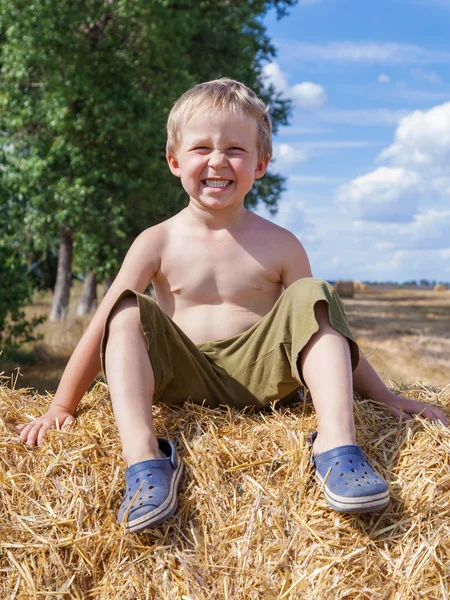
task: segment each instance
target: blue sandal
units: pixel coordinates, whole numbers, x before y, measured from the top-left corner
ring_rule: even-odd
[[[369,464],[360,446],[356,445],[344,445],[312,456],[311,461],[315,469],[315,476],[322,485],[327,502],[336,511],[346,513],[361,513],[377,511],[386,508],[389,503],[389,488],[386,482]],[[317,431],[308,440],[312,444],[317,436]]]
[[[129,467],[125,472],[126,487],[123,499],[118,515],[119,524],[124,522],[127,533],[136,533],[157,526],[174,514],[178,504],[178,490],[183,470],[183,465],[176,452],[175,446],[168,440],[158,438],[159,448],[168,457],[139,462]]]

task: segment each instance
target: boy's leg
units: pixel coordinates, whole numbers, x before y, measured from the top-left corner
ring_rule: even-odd
[[[140,532],[159,525],[173,515],[178,505],[178,489],[183,469],[173,444],[167,440],[157,439],[152,420],[152,401],[155,389],[155,378],[148,352],[146,339],[141,326],[139,310],[135,296],[119,300],[109,315],[105,329],[105,349],[102,342],[103,358],[103,366],[109,386],[114,411],[122,443],[123,456],[128,467],[125,473],[125,487],[123,499],[118,515],[118,521],[124,524],[127,532]]]
[[[152,401],[165,401],[172,404],[180,404],[189,398],[200,403],[205,402],[211,406],[218,406],[223,398],[231,398],[234,392],[230,377],[220,368],[215,366],[157,305],[150,297],[125,289],[107,317],[101,347],[102,366],[108,382],[114,411],[123,447],[123,455],[128,467],[125,473],[126,489],[118,517],[119,522],[124,523],[128,532],[138,532],[159,525],[175,512],[178,500],[177,495],[183,469],[183,465],[172,442],[157,437],[152,423]]]
[[[108,382],[112,404],[121,440],[124,460],[129,465],[145,460],[165,457],[159,448],[152,420],[152,404],[155,382],[153,371],[148,354],[146,341],[142,332],[136,298],[134,296],[123,299],[115,308],[109,317],[109,329],[105,355],[105,374]]]
[[[338,446],[356,443],[353,410],[353,383],[351,357],[348,340],[331,326],[328,314],[328,304],[324,301],[318,301],[315,306],[315,315],[320,329],[313,335],[300,354],[301,371],[306,384],[309,389],[316,412],[318,421],[318,435],[314,444],[314,453],[319,453]]]
[[[241,388],[251,393],[264,405],[277,399],[287,397],[303,382],[309,387],[318,418],[318,434],[313,435],[314,443],[313,460],[316,476],[323,485],[325,496],[330,506],[341,512],[366,512],[385,508],[389,502],[389,491],[386,483],[369,464],[362,450],[355,442],[355,427],[353,413],[352,367],[356,367],[359,357],[359,349],[349,328],[342,303],[333,288],[326,282],[312,278],[305,278],[294,283],[286,289],[270,313],[241,336],[216,342],[215,349],[222,362]]]

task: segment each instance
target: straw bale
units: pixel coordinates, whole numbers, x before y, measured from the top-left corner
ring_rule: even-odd
[[[437,292],[443,292],[448,290],[448,288],[446,285],[442,284],[436,284],[433,289]]]
[[[336,291],[341,298],[353,298],[355,291],[354,281],[340,281],[340,280],[335,283],[334,287]]]
[[[370,290],[370,286],[367,284],[360,281],[355,281],[353,282],[354,286],[354,291],[357,292],[361,293],[362,292],[366,292]]]
[[[19,600],[42,599],[141,600],[253,599],[304,600],[446,598],[450,587],[450,432],[441,425],[419,419],[401,421],[390,417],[370,401],[358,399],[355,409],[358,439],[376,467],[390,481],[392,504],[380,514],[355,516],[340,515],[328,508],[310,471],[307,435],[315,429],[315,417],[310,401],[248,415],[234,410],[212,410],[187,403],[180,407],[155,406],[155,424],[158,435],[174,440],[186,465],[178,513],[163,526],[145,534],[126,535],[115,521],[123,483],[123,465],[118,437],[105,384],[99,383],[81,402],[76,426],[67,432],[53,431],[40,449],[27,449],[16,437],[12,424],[39,415],[51,399],[26,390],[11,389],[11,381],[0,387],[0,598]],[[450,407],[450,393],[417,384],[406,389],[407,396]]]

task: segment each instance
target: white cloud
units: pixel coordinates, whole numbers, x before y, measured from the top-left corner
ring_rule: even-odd
[[[268,84],[272,84],[278,92],[286,93],[289,89],[289,87],[286,74],[282,71],[277,62],[274,61],[263,66],[263,75],[266,79]]]
[[[391,77],[384,73],[381,73],[378,77],[378,82],[383,84],[388,83],[391,81]]]
[[[431,209],[426,212],[418,214],[415,217],[413,225],[410,229],[405,231],[405,234],[410,236],[408,245],[415,249],[443,249],[450,248],[450,239],[448,233],[450,230],[450,210],[440,210]]]
[[[380,146],[381,144],[377,142],[361,140],[323,140],[319,141],[310,141],[304,142],[301,144],[307,148],[326,149],[335,149],[358,148],[362,148],[369,147]]]
[[[274,216],[269,215],[267,208],[264,206],[259,206],[256,212],[261,216],[265,218],[269,218],[272,222],[293,232],[303,242],[308,243],[312,248],[320,243],[315,232],[315,225],[309,219],[304,201],[300,200],[298,192],[288,192],[283,194],[282,200],[279,204],[277,214]]]
[[[277,170],[285,174],[294,166],[307,161],[313,155],[323,154],[320,150],[328,151],[370,147],[379,146],[379,143],[360,140],[324,140],[320,141],[310,141],[302,143],[291,144],[283,143],[274,144],[273,149],[273,155]],[[342,182],[343,178],[329,178],[334,182]],[[320,176],[314,178],[324,182],[324,178]]]
[[[300,108],[312,109],[321,108],[327,103],[327,96],[323,87],[317,84],[310,82],[304,82],[290,87],[290,94],[296,106]]]
[[[397,229],[396,234],[401,235],[402,231],[409,241],[407,247],[418,249],[441,248],[450,245],[450,239],[447,232],[450,231],[450,211],[423,209],[424,205],[433,202],[435,207],[442,203],[450,207],[450,176],[448,172],[450,161],[450,102],[425,111],[414,111],[401,120],[395,132],[394,143],[380,153],[377,161],[388,161],[391,166],[382,166],[371,172],[356,178],[340,187],[336,196],[336,201],[343,211],[362,221],[383,223],[384,240],[389,233],[388,223],[410,223],[402,229]]]
[[[447,280],[450,275],[450,265],[446,261],[441,259],[438,251],[404,250],[399,250],[386,257],[384,257],[371,267],[376,278],[404,281],[423,278],[441,280]]]
[[[450,177],[443,175],[430,179],[429,183],[430,189],[434,195],[437,195],[444,198],[450,198]]]
[[[450,224],[450,211],[427,211],[418,215],[409,223],[382,223],[362,221],[352,221],[328,211],[322,212],[305,207],[305,218],[315,223],[315,237],[325,243],[310,248],[306,243],[313,268],[313,272],[316,276],[334,279],[339,278],[386,280],[390,279],[402,281],[424,277],[441,280],[450,280],[450,241],[447,235]],[[332,257],[338,258],[332,265]]]
[[[263,69],[263,75],[269,85],[271,84],[286,97],[291,99],[298,108],[309,109],[313,109],[322,108],[327,102],[327,96],[324,88],[318,84],[311,82],[303,82],[290,86],[288,82],[287,76],[280,68],[278,64],[274,61],[265,65]]]
[[[331,184],[342,183],[344,178],[326,176],[304,175],[289,175],[289,183],[300,184]]]
[[[344,211],[350,214],[355,218],[365,221],[392,222],[410,221],[414,216],[418,207],[418,201],[421,191],[421,182],[419,176],[413,171],[402,168],[381,167],[375,171],[359,177],[341,187],[337,194],[337,202]]]
[[[446,50],[431,50],[418,45],[389,42],[361,42],[345,41],[343,42],[330,42],[326,44],[301,43],[293,44],[284,44],[280,41],[277,45],[283,49],[288,57],[296,61],[323,61],[347,63],[396,64],[409,64],[450,63],[450,52]]]
[[[422,81],[427,81],[433,84],[438,85],[443,83],[443,81],[437,73],[433,71],[425,71],[421,69],[414,69],[412,73],[415,78]]]
[[[304,149],[300,148],[294,148],[293,146],[286,144],[275,144],[273,154],[276,165],[277,171],[284,172],[294,165],[304,162],[308,160],[308,156]]]
[[[448,234],[450,227],[450,210],[443,210],[430,209],[415,215],[411,222],[405,223],[369,223],[365,221],[354,221],[352,227],[357,236],[364,237],[368,243],[376,242],[378,248],[405,250],[445,250],[450,248],[450,241]]]
[[[299,127],[283,126],[278,129],[277,133],[277,137],[286,136],[309,135],[326,134],[334,132],[331,128],[311,127]]]
[[[287,143],[274,144],[274,157],[278,163],[286,167],[308,160],[311,156],[315,156],[327,154],[329,155],[331,151],[381,146],[381,143],[362,140],[328,140],[312,141],[306,140],[303,142],[287,144]]]
[[[317,111],[317,117],[323,121],[335,124],[343,124],[353,126],[388,126],[397,125],[401,118],[407,115],[409,111],[404,109],[342,109],[328,108]]]
[[[434,172],[438,171],[446,176],[450,162],[450,102],[437,106],[427,111],[415,111],[404,117],[400,122],[395,134],[395,139],[393,144],[387,148],[379,155],[378,160],[388,160],[397,165],[420,169],[426,168],[429,173],[431,168]]]

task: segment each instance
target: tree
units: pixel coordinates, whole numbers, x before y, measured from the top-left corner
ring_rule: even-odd
[[[77,310],[77,316],[81,316],[85,315],[89,313],[97,307],[97,281],[95,273],[89,270],[85,276],[83,290]]]
[[[19,346],[26,342],[34,341],[38,338],[34,333],[34,328],[43,321],[43,317],[35,317],[27,320],[23,307],[31,301],[33,291],[29,275],[29,267],[24,259],[20,246],[11,234],[11,224],[18,215],[12,215],[12,207],[5,204],[0,213],[0,278],[2,289],[0,296],[0,361],[8,360]],[[2,165],[0,161],[0,174]]]
[[[262,22],[262,16],[272,7],[281,15],[297,0],[254,0],[250,3],[234,0],[42,0],[32,3],[0,0],[0,64],[0,144],[5,149],[3,202],[26,203],[26,214],[20,230],[21,241],[47,254],[59,249],[58,273],[55,290],[52,318],[62,318],[66,312],[70,287],[73,251],[75,268],[84,273],[93,272],[99,282],[108,277],[117,269],[130,242],[142,229],[169,217],[185,205],[186,197],[165,166],[165,124],[171,104],[184,90],[200,81],[226,75],[243,80],[271,103],[274,126],[286,123],[290,105],[272,89],[264,89],[261,65],[275,55]],[[278,175],[268,175],[247,199],[247,206],[263,201],[274,210],[283,181]]]

